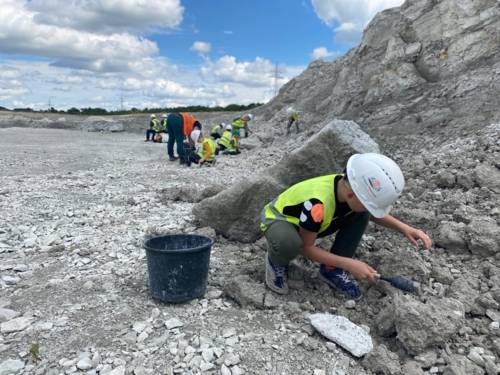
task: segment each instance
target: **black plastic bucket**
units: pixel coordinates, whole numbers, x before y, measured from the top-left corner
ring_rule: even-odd
[[[153,298],[166,302],[178,303],[187,301],[201,296],[206,292],[211,246],[213,242],[210,238],[199,235],[190,235],[179,234],[177,235],[167,235],[146,240],[144,244],[147,257],[150,291]]]

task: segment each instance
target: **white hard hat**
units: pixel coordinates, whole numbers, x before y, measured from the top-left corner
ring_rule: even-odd
[[[201,131],[199,130],[193,130],[191,133],[191,138],[194,143],[196,143],[198,140],[201,134]]]
[[[246,115],[249,119],[250,120],[254,119],[253,118],[253,115],[250,113],[246,114]]]
[[[229,124],[225,126],[225,130],[232,130],[232,126]]]
[[[374,153],[354,154],[348,159],[346,171],[350,186],[357,197],[370,214],[377,218],[382,218],[389,213],[393,203],[398,199],[402,192],[405,184],[404,177],[398,165],[391,159],[383,155]]]
[[[290,114],[294,113],[294,109],[293,107],[289,107],[286,109],[286,113],[289,114]]]
[[[162,117],[163,118],[167,118],[167,114],[162,114],[161,118]]]
[[[226,126],[226,125],[223,121],[221,124],[220,122],[220,126],[223,128],[227,127]]]
[[[156,115],[155,114],[151,114],[150,117],[152,118],[156,118]]]

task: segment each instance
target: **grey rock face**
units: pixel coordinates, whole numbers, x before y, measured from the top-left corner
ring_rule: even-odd
[[[499,169],[494,167],[487,164],[478,164],[474,171],[475,180],[478,185],[486,187],[496,192],[496,193],[500,193],[500,173]]]
[[[259,227],[259,216],[263,207],[288,187],[307,178],[334,173],[341,173],[349,156],[355,153],[372,152],[378,152],[378,145],[353,122],[335,120],[325,126],[322,131],[314,136],[303,146],[255,178],[245,180],[211,198],[205,199],[193,208],[193,212],[197,221],[203,226],[209,226],[231,239],[246,242],[255,241],[261,234]],[[213,213],[218,211],[219,215],[214,217]]]
[[[395,312],[395,322],[397,337],[407,351],[412,354],[417,354],[422,352],[430,346],[443,343],[451,336],[456,333],[458,329],[464,322],[464,309],[462,303],[453,299],[447,298],[440,299],[435,297],[427,299],[427,303],[423,303],[405,295],[401,295],[394,298]]]
[[[398,356],[397,354],[392,352],[384,345],[377,345],[363,360],[363,366],[368,369],[375,373],[379,374],[378,373],[386,375],[397,375],[402,374]]]
[[[464,223],[446,222],[442,222],[439,228],[438,234],[435,240],[437,245],[446,249],[463,250],[467,251],[467,244],[465,238],[465,230],[466,226]]]
[[[433,1],[427,0],[409,0],[400,7],[386,10],[378,14],[365,29],[361,44],[342,57],[331,62],[315,61],[300,75],[282,87],[279,95],[263,107],[260,111],[266,121],[277,122],[284,116],[285,108],[291,104],[304,111],[303,118],[310,125],[319,123],[326,118],[338,117],[355,121],[372,134],[379,134],[384,143],[390,145],[391,139],[399,134],[414,134],[427,129],[435,129],[446,124],[456,127],[476,127],[478,115],[490,123],[499,120],[500,97],[496,94],[500,88],[498,74],[500,67],[500,10],[496,0],[473,1],[467,0],[458,2],[454,0]],[[454,180],[449,175],[441,181],[448,187]]]
[[[483,217],[474,220],[468,225],[467,230],[469,235],[468,246],[471,252],[479,255],[488,256],[496,254],[500,249],[500,228],[494,219],[487,217]]]
[[[414,361],[409,361],[403,365],[402,370],[403,374],[408,375],[424,375],[424,372],[418,363]]]
[[[478,280],[470,278],[468,279],[463,278],[459,278],[452,283],[446,296],[455,299],[459,301],[463,304],[465,312],[468,313],[474,311],[477,313],[479,307],[476,302],[476,300],[480,295],[480,289]]]
[[[485,373],[482,368],[474,363],[464,356],[460,355],[451,355],[448,360],[448,364],[443,371],[443,375],[481,375]]]
[[[251,306],[260,309],[275,308],[279,303],[275,298],[272,293],[267,290],[264,284],[254,282],[248,276],[242,275],[228,280],[224,288],[226,294],[237,302],[240,306],[245,307]]]

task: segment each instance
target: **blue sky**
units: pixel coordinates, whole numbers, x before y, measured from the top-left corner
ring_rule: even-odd
[[[359,43],[363,29],[378,11],[401,4],[402,0],[199,0],[21,0],[0,0],[0,106],[45,109],[49,102],[58,109],[77,108],[92,106],[110,109],[127,108],[160,107],[182,105],[224,105],[235,103],[266,102],[274,96],[275,89],[299,74],[315,59],[334,59]],[[275,63],[279,66],[280,77],[277,81],[274,76]]]
[[[336,43],[333,37],[332,29],[322,22],[315,13],[312,4],[308,1],[273,0],[236,1],[224,0],[217,1],[201,0],[191,0],[183,2],[187,10],[179,32],[171,35],[151,35],[153,39],[158,41],[161,52],[169,56],[174,63],[199,63],[194,54],[184,47],[202,39],[211,43],[213,51],[210,55],[215,58],[230,54],[241,60],[252,60],[257,56],[264,57],[276,63],[291,65],[307,65],[310,61],[310,52],[318,46],[326,46],[332,50],[343,52],[354,44]]]

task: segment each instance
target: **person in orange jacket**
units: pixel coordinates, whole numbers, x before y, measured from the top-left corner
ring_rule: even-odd
[[[172,113],[168,116],[167,121],[169,138],[168,140],[167,151],[169,156],[169,160],[172,161],[177,160],[174,156],[174,143],[177,143],[177,152],[179,156],[180,164],[188,164],[187,156],[184,149],[184,141],[187,139],[189,143],[191,133],[196,123],[201,125],[195,116],[187,113],[179,112],[181,113]]]

